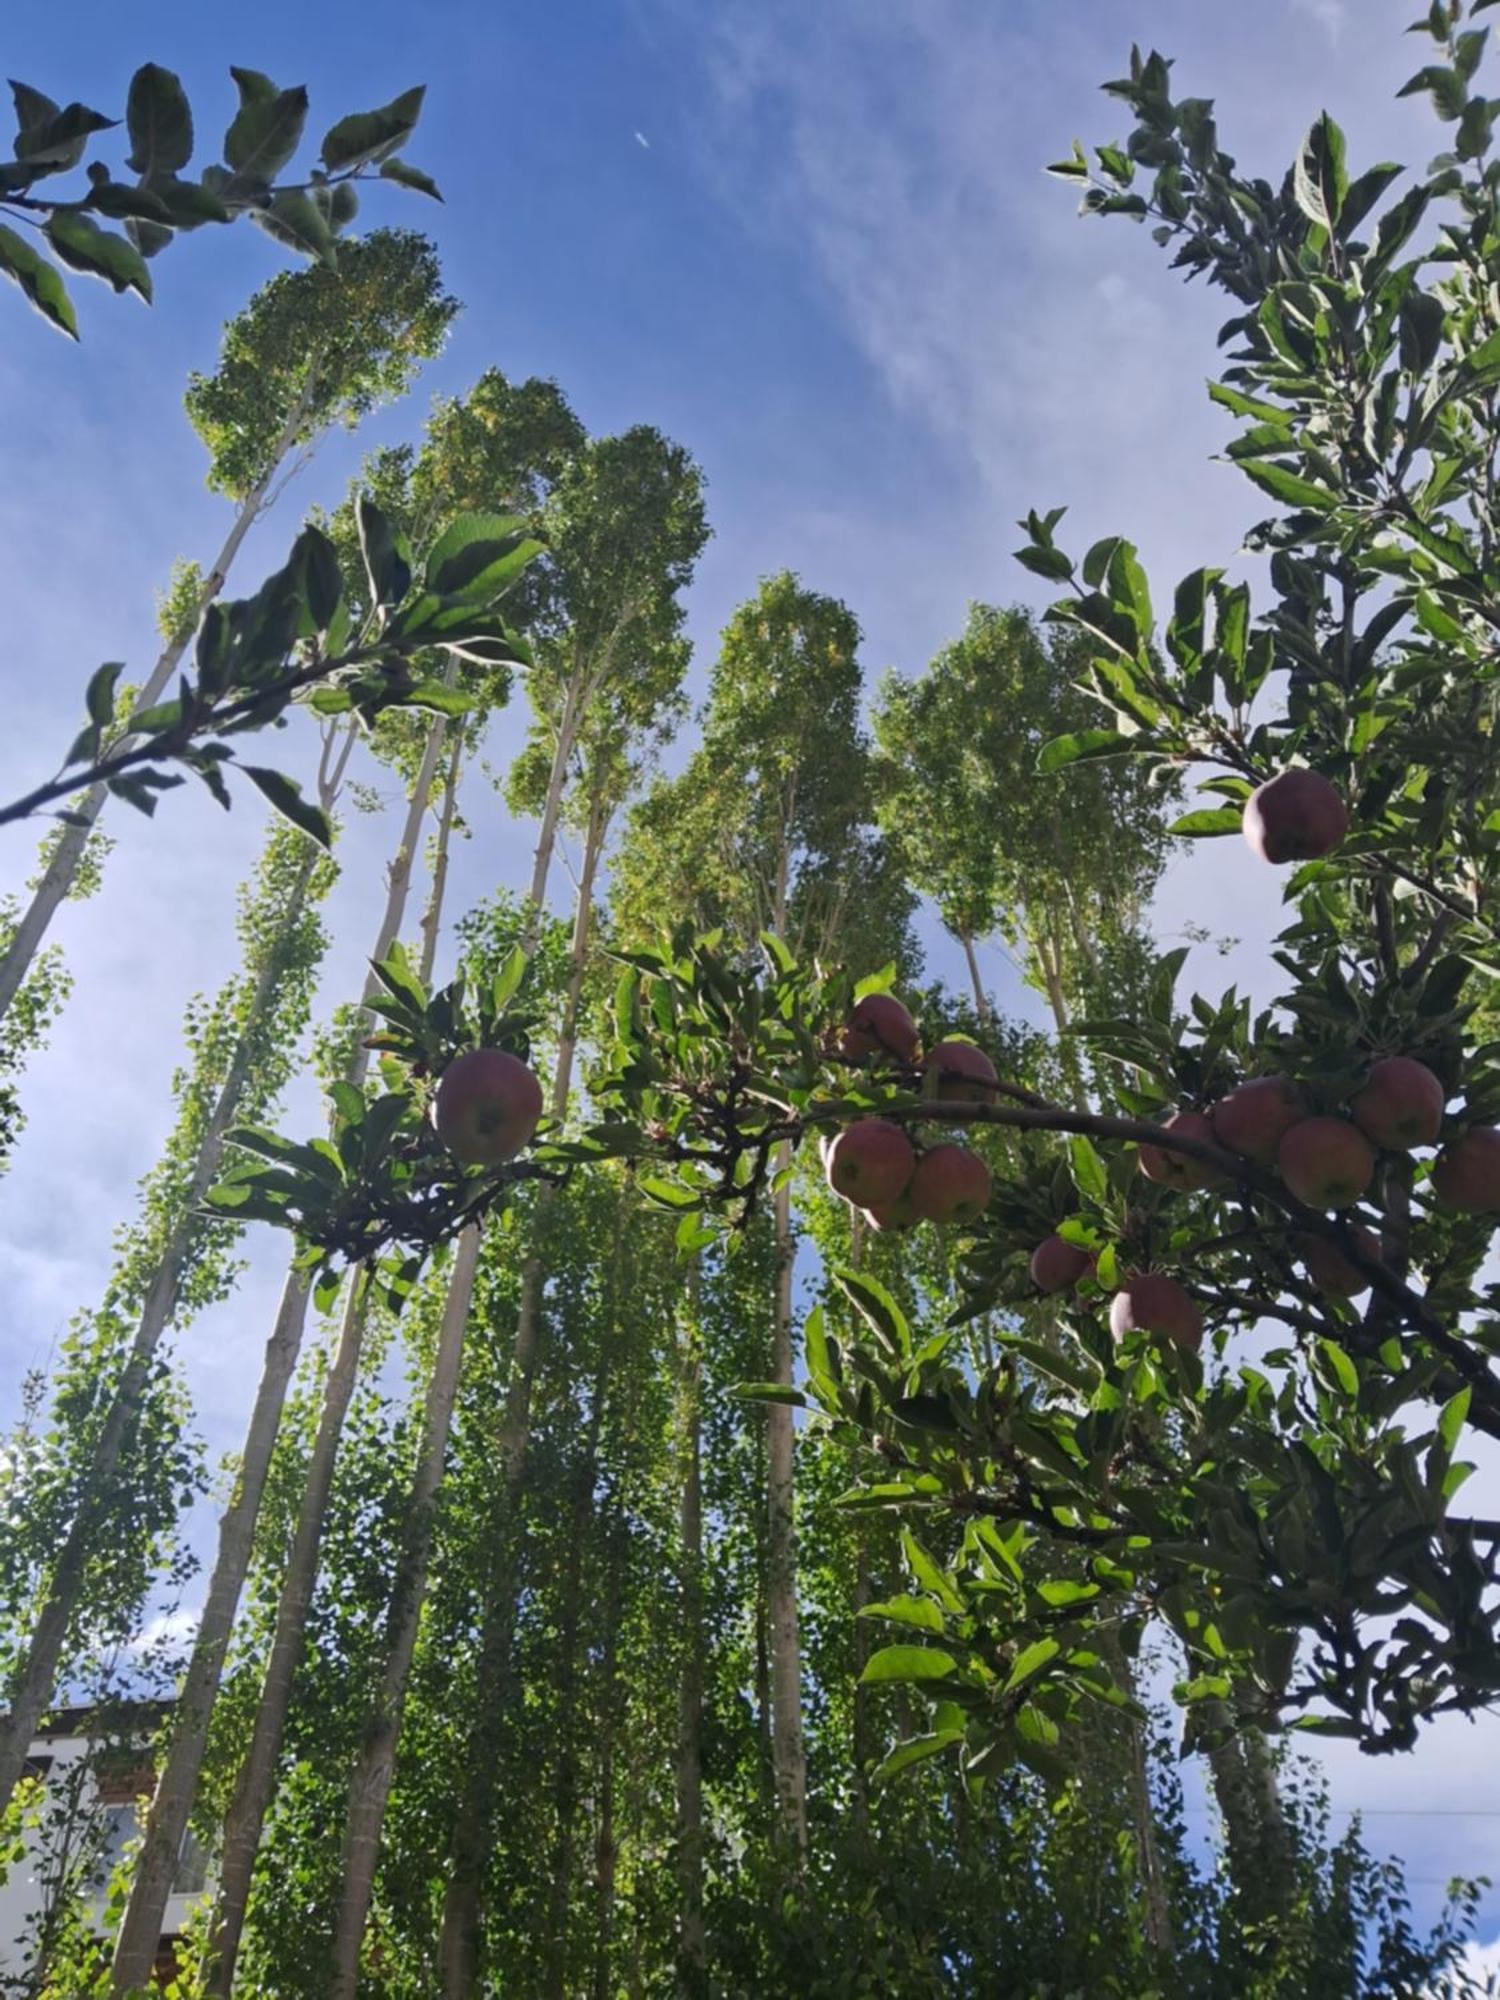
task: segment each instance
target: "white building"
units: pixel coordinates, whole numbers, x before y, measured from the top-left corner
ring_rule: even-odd
[[[42,1783],[35,1809],[28,1814],[26,1852],[0,1883],[0,1996],[21,1991],[24,1975],[34,1963],[38,1930],[62,1876],[79,1870],[89,1889],[89,1905],[101,1928],[107,1882],[129,1843],[140,1835],[155,1779],[148,1748],[171,1704],[150,1701],[113,1708],[104,1722],[93,1709],[59,1709],[32,1743],[26,1769]],[[206,1885],[204,1856],[189,1834],[166,1912],[158,1970],[162,1975],[172,1970],[174,1941]]]

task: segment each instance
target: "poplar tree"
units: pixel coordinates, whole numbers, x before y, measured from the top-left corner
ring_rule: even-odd
[[[138,1539],[126,1526],[141,1504],[140,1481],[156,1489],[154,1529],[138,1559],[149,1576],[151,1542],[174,1517],[166,1436],[149,1416],[163,1372],[157,1354],[166,1329],[227,1295],[234,1274],[229,1252],[239,1230],[201,1214],[202,1199],[219,1170],[226,1133],[237,1120],[269,1115],[289,1075],[326,939],[316,911],[333,877],[322,851],[295,829],[278,821],[255,879],[241,897],[239,928],[245,963],[210,1006],[190,1009],[187,1036],[191,1062],[173,1080],[180,1112],[163,1156],[143,1184],[141,1217],[120,1237],[117,1261],[100,1308],[74,1324],[55,1391],[57,1459],[18,1502],[14,1627],[5,1719],[0,1725],[0,1806],[8,1802],[55,1685],[62,1656],[93,1587],[102,1587],[120,1617],[146,1579],[125,1553]],[[322,800],[330,808],[339,788],[343,756],[329,741],[322,774]]]
[[[243,541],[330,428],[355,425],[373,409],[406,393],[421,365],[440,351],[459,304],[443,291],[437,255],[427,238],[409,231],[381,230],[345,246],[335,270],[320,264],[274,277],[224,329],[218,368],[190,379],[185,401],[189,420],[209,455],[207,487],[234,507],[226,538],[206,568],[188,564],[174,580],[163,648],[131,706],[144,711],[163,698],[207,606],[222,593]],[[100,783],[75,803],[60,831],[49,839],[45,866],[0,955],[0,1020],[11,1010],[59,906],[72,892],[110,791]]]

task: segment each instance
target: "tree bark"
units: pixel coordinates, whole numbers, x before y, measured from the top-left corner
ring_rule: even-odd
[[[599,1440],[609,1373],[608,1350],[601,1353],[592,1387],[588,1431],[576,1483],[564,1580],[557,1689],[560,1746],[553,1800],[558,1833],[552,1876],[546,1952],[548,1964],[547,1992],[562,1994],[567,1990],[566,1940],[579,1796],[574,1710],[578,1677],[578,1642],[581,1619],[583,1555],[593,1514]]]
[[[1251,1917],[1263,1921],[1284,1915],[1295,1901],[1297,1868],[1295,1845],[1280,1802],[1274,1765],[1262,1732],[1250,1728],[1226,1739],[1207,1754],[1214,1794],[1223,1821],[1231,1881]],[[1222,1703],[1207,1704],[1207,1720],[1216,1725],[1228,1722],[1228,1710]]]
[[[532,1248],[523,1266],[509,1382],[498,1451],[503,1472],[497,1518],[491,1529],[494,1564],[486,1593],[479,1645],[476,1713],[469,1737],[465,1787],[455,1817],[439,1946],[443,2000],[466,2000],[476,1985],[483,1882],[496,1786],[492,1746],[509,1700],[508,1660],[513,1622],[513,1575],[508,1553],[509,1530],[524,1479],[532,1390],[540,1349],[543,1264],[539,1248]],[[609,818],[601,799],[592,800],[572,937],[570,978],[548,1108],[550,1117],[561,1119],[566,1113],[591,925],[593,890]],[[531,890],[530,919],[522,936],[528,952],[535,949],[570,747],[561,727]],[[552,1206],[551,1189],[540,1188],[533,1217],[533,1243],[541,1241]]]
[[[337,1350],[325,1381],[319,1419],[253,1731],[225,1819],[222,1841],[221,1874],[211,1942],[212,1965],[205,1992],[224,2000],[230,1995],[261,1830],[271,1800],[294,1676],[301,1655],[307,1614],[315,1587],[322,1536],[342,1426],[356,1383],[365,1321],[366,1272],[362,1269],[350,1284]]]
[[[271,1797],[296,1663],[300,1655],[306,1613],[315,1585],[323,1522],[343,1420],[353,1389],[363,1331],[364,1284],[358,1277],[350,1286],[338,1352],[327,1380],[317,1436],[278,1610],[275,1633],[250,1747],[240,1771],[225,1825],[220,1887],[216,1905],[207,1993],[224,2000],[230,1995],[261,1827]],[[398,936],[405,913],[413,864],[449,724],[439,717],[429,729],[398,846],[387,874],[387,898],[371,957],[384,959]],[[309,1295],[289,1282],[283,1304],[293,1364],[302,1339]],[[225,1566],[225,1596],[237,1604],[248,1562],[249,1536],[237,1565],[224,1545],[228,1519],[221,1528],[220,1560]],[[262,1382],[254,1416],[278,1425],[286,1388],[286,1380]],[[369,1053],[361,1046],[354,1050],[347,1078],[359,1088],[367,1072]],[[201,1763],[211,1705],[200,1717],[189,1718],[186,1725],[202,1732],[196,1754]],[[379,987],[372,970],[362,996],[366,1005]]]
[[[603,1679],[599,1820],[596,1841],[596,1950],[591,2000],[611,2000],[611,1974],[617,1850],[615,1835],[615,1694],[619,1600],[620,1535],[611,1537],[609,1584],[604,1611]]]
[[[350,1785],[329,2000],[355,2000],[361,1952],[407,1687],[425,1592],[438,1491],[445,1462],[482,1229],[472,1222],[460,1234],[425,1404],[423,1444],[412,1487],[387,1622],[385,1663],[377,1705],[367,1723]]]
[[[993,1017],[993,1008],[984,987],[975,949],[974,938],[965,931],[960,936],[970,974],[977,1015],[982,1024],[988,1025]]]
[[[198,1220],[194,1211],[218,1172],[225,1136],[234,1122],[253,1062],[254,1044],[250,1029],[271,1004],[280,967],[274,950],[269,952],[251,998],[248,1023],[238,1040],[200,1143],[183,1207],[145,1297],[125,1366],[95,1443],[84,1492],[56,1562],[47,1594],[0,1727],[0,1812],[8,1804],[55,1685],[62,1649],[79,1602],[87,1566],[122,1458],[129,1445],[160,1342],[176,1307],[183,1270]],[[296,900],[285,921],[288,933],[298,920],[315,859],[311,852],[297,880]]]
[[[679,1680],[676,1788],[676,1851],[679,1913],[678,1979],[687,2000],[703,2000],[709,1986],[703,1889],[704,1845],[701,1754],[704,1680],[703,1643],[703,1577],[701,1353],[697,1306],[699,1266],[695,1261],[689,1283],[694,1311],[682,1352],[682,1418],[683,1436],[679,1514],[683,1648]]]
[[[796,1869],[800,1871],[807,1849],[805,1749],[802,1730],[800,1648],[797,1601],[794,1514],[794,1428],[790,1406],[772,1403],[767,1409],[767,1592],[771,1640],[771,1707],[773,1772],[780,1817]],[[789,1187],[781,1186],[774,1198],[776,1264],[770,1381],[792,1386],[792,1270],[794,1254]],[[778,1147],[777,1173],[791,1167],[790,1147]]]

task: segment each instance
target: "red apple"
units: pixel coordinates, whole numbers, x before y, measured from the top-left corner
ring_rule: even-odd
[[[1442,1084],[1430,1068],[1413,1058],[1397,1055],[1378,1060],[1372,1066],[1362,1087],[1352,1100],[1349,1108],[1355,1121],[1376,1146],[1391,1152],[1435,1144],[1441,1130],[1446,1098]]]
[[[1131,1273],[1111,1302],[1110,1321],[1111,1332],[1117,1340],[1133,1329],[1161,1334],[1188,1351],[1198,1351],[1205,1333],[1201,1310],[1186,1289],[1175,1279],[1161,1272]]]
[[[895,1200],[910,1182],[916,1162],[914,1150],[905,1132],[897,1125],[884,1119],[866,1118],[851,1124],[838,1135],[828,1153],[826,1172],[829,1185],[846,1200],[863,1206],[876,1205]]]
[[[1283,1076],[1270,1075],[1249,1080],[1230,1092],[1211,1109],[1210,1118],[1217,1142],[1227,1149],[1266,1166],[1274,1161],[1280,1140],[1287,1130],[1306,1117],[1306,1109],[1294,1085]]]
[[[1059,1235],[1053,1234],[1037,1245],[1032,1254],[1029,1267],[1032,1280],[1042,1292],[1055,1293],[1071,1289],[1088,1269],[1092,1260],[1088,1251],[1067,1241]]]
[[[1260,786],[1245,803],[1242,825],[1246,840],[1257,855],[1274,864],[1323,858],[1339,847],[1348,829],[1348,809],[1336,788],[1318,772],[1294,766]]]
[[[1185,1192],[1223,1184],[1223,1177],[1213,1167],[1170,1149],[1146,1143],[1139,1148],[1138,1162],[1141,1172],[1151,1180]],[[1183,1109],[1163,1122],[1163,1130],[1210,1145],[1218,1144],[1214,1130],[1207,1117],[1193,1111]]]
[[[998,1079],[995,1067],[985,1052],[972,1043],[957,1041],[943,1041],[929,1052],[925,1065],[930,1087],[938,1099],[946,1101],[992,1103],[996,1100],[993,1086]]]
[[[940,1224],[971,1222],[982,1212],[990,1200],[991,1180],[989,1169],[977,1154],[957,1144],[942,1144],[928,1150],[919,1161],[910,1186],[910,1201],[918,1218]]]
[[[1314,1285],[1323,1293],[1340,1298],[1353,1298],[1370,1289],[1371,1280],[1327,1238],[1299,1233],[1293,1240],[1293,1245]],[[1380,1242],[1373,1232],[1361,1225],[1351,1225],[1351,1234],[1363,1253],[1378,1261],[1381,1255]]]
[[[1470,1128],[1441,1152],[1432,1170],[1432,1190],[1445,1205],[1467,1213],[1484,1214],[1500,1213],[1500,1130],[1492,1126],[1476,1126]]]
[[[863,1211],[866,1222],[877,1233],[902,1231],[915,1225],[918,1219],[908,1186],[890,1202],[870,1204]]]
[[[538,1080],[524,1063],[508,1052],[485,1048],[460,1055],[442,1072],[430,1111],[439,1138],[457,1160],[466,1165],[495,1166],[513,1158],[529,1143],[541,1116],[544,1098]]]
[[[840,1045],[841,1054],[853,1060],[864,1060],[880,1052],[904,1063],[912,1062],[917,1054],[919,1035],[915,1021],[901,1002],[888,993],[872,993],[856,1004],[850,1014]]]
[[[1367,1191],[1375,1169],[1375,1153],[1366,1137],[1356,1126],[1339,1118],[1322,1116],[1304,1120],[1285,1133],[1278,1149],[1277,1162],[1288,1189],[1300,1200],[1318,1208],[1343,1208],[1355,1203]]]

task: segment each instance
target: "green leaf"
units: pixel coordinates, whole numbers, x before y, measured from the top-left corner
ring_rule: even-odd
[[[1053,738],[1041,750],[1038,761],[1038,771],[1046,776],[1075,762],[1137,753],[1143,748],[1139,736],[1103,729],[1091,729]]]
[[[1472,1394],[1471,1388],[1464,1386],[1443,1407],[1438,1420],[1437,1434],[1446,1454],[1450,1458],[1456,1448],[1468,1415]]]
[[[867,1661],[859,1678],[862,1685],[899,1682],[923,1682],[944,1679],[956,1670],[957,1662],[953,1656],[942,1649],[911,1645],[893,1645],[879,1650]]]
[[[446,599],[457,599],[480,607],[493,603],[541,550],[542,544],[527,532],[527,523],[519,517],[469,513],[451,523],[433,546],[426,562],[424,588]]]
[[[1251,481],[1275,498],[1289,505],[1324,512],[1330,511],[1335,506],[1335,496],[1276,461],[1256,458],[1239,458],[1235,462]]]
[[[1038,1594],[1047,1605],[1054,1608],[1065,1608],[1092,1600],[1099,1595],[1099,1585],[1068,1580],[1055,1580],[1041,1582],[1037,1587]]]
[[[173,178],[157,182],[154,190],[167,209],[175,228],[190,229],[209,222],[224,224],[233,220],[233,212],[217,195],[202,183]]]
[[[282,773],[270,768],[245,765],[240,767],[277,811],[326,850],[332,850],[332,830],[326,815],[319,807],[304,798],[299,784]]]
[[[1185,838],[1219,837],[1241,831],[1243,820],[1242,809],[1232,805],[1219,808],[1194,810],[1179,818],[1167,828],[1168,835]]]
[[[255,72],[234,71],[242,92],[242,104],[224,139],[224,158],[238,180],[271,184],[295,152],[305,126],[309,96],[305,86],[265,95],[266,79]],[[247,87],[247,79],[254,79],[253,86]]]
[[[865,1273],[841,1267],[835,1269],[832,1275],[847,1297],[891,1354],[902,1357],[910,1353],[911,1340],[909,1325],[897,1302],[882,1284]]]
[[[89,137],[102,130],[111,129],[119,123],[75,101],[40,123],[24,123],[14,143],[15,156],[23,165],[43,171],[59,171],[77,164],[82,158]],[[27,87],[12,84],[19,112],[22,93]],[[39,93],[28,93],[28,97],[38,103],[48,103]]]
[[[1351,1358],[1341,1345],[1331,1339],[1321,1338],[1318,1343],[1319,1351],[1342,1390],[1351,1398],[1358,1396],[1360,1384],[1358,1373]]]
[[[399,158],[390,158],[382,162],[379,169],[380,176],[410,190],[420,192],[441,202],[443,198],[436,183],[425,173]]]
[[[75,312],[62,280],[53,266],[44,259],[16,231],[0,224],[0,269],[16,281],[26,296],[39,312],[75,340],[79,337]]]
[[[946,1572],[910,1529],[904,1529],[901,1535],[902,1550],[915,1580],[935,1597],[949,1612],[962,1616],[966,1609],[964,1601]]]
[[[863,1618],[880,1618],[941,1634],[945,1630],[942,1614],[930,1598],[904,1595],[900,1597],[864,1605],[857,1614]]]
[[[143,257],[126,237],[98,228],[86,215],[76,211],[53,211],[46,224],[47,239],[61,261],[72,269],[100,277],[110,283],[117,294],[133,289],[148,304],[152,297],[152,281]]]
[[[769,1403],[800,1408],[806,1408],[806,1397],[802,1391],[782,1384],[763,1382],[740,1382],[733,1386],[731,1393],[740,1400]]]
[[[493,979],[490,994],[490,1005],[496,1016],[502,1014],[517,991],[529,963],[528,953],[523,945],[519,943],[512,948],[503,966]]]
[[[425,85],[406,90],[385,106],[373,111],[348,115],[331,128],[322,143],[321,160],[330,173],[352,171],[391,154],[407,139],[419,119],[425,94]]]
[[[253,209],[251,218],[266,234],[299,254],[321,262],[331,270],[337,266],[335,241],[330,223],[314,201],[305,193],[289,190],[275,194],[268,207]]]
[[[1061,1648],[1058,1640],[1050,1637],[1037,1640],[1023,1649],[1016,1658],[1001,1692],[1008,1693],[1032,1677],[1060,1653]]]
[[[125,667],[119,661],[103,664],[91,677],[86,692],[86,707],[92,722],[100,728],[106,727],[113,721],[115,709],[115,687]]]
[[[1345,138],[1338,126],[1325,111],[1310,129],[1299,154],[1293,180],[1294,196],[1303,213],[1315,224],[1331,232],[1337,229],[1348,187]]]
[[[1108,1179],[1106,1167],[1097,1150],[1085,1135],[1079,1134],[1069,1139],[1069,1153],[1074,1181],[1080,1192],[1093,1200],[1104,1201],[1108,1193]]]
[[[909,1767],[944,1751],[963,1739],[963,1729],[949,1729],[907,1738],[890,1751],[871,1773],[871,1783],[877,1785],[884,1783]]]
[[[179,78],[170,71],[148,62],[137,69],[130,83],[127,104],[127,125],[132,148],[126,164],[144,179],[175,173],[187,164],[192,154],[194,137],[190,106]]]
[[[368,494],[360,493],[355,502],[356,523],[361,550],[375,605],[385,607],[399,603],[410,589],[412,574],[410,556],[404,538],[395,533],[386,517]]]

